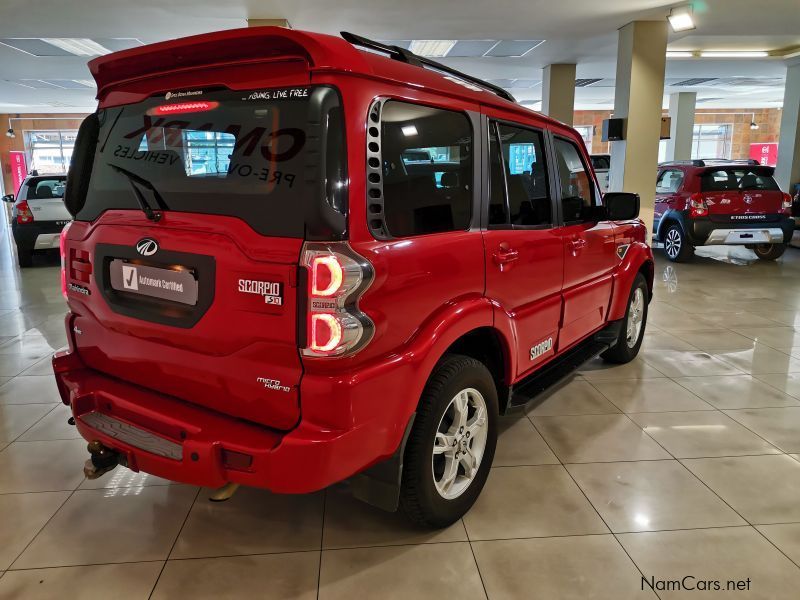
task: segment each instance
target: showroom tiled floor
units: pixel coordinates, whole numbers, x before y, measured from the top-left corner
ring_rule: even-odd
[[[699,579],[750,580],[750,592],[712,593],[713,598],[797,598],[800,578],[800,251],[791,249],[778,264],[751,263],[747,250],[706,252],[689,265],[668,265],[657,250],[656,291],[642,355],[629,365],[612,367],[595,362],[523,415],[504,419],[494,468],[482,496],[465,519],[442,531],[422,531],[401,519],[360,504],[339,487],[308,496],[290,497],[244,488],[229,503],[210,504],[207,491],[120,469],[94,482],[81,476],[86,447],[69,425],[49,373],[49,354],[64,343],[56,259],[42,260],[21,275],[11,264],[7,238],[0,236],[0,598],[348,598],[608,598],[656,598],[656,593],[642,589],[641,576],[664,580],[693,576]],[[659,591],[657,597],[674,599],[682,594]]]

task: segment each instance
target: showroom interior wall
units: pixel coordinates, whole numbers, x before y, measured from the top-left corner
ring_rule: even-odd
[[[695,115],[695,124],[732,124],[731,159],[749,159],[750,143],[777,143],[779,139],[781,116],[781,108],[739,108],[731,109],[716,108],[712,109],[697,109]],[[574,125],[577,127],[594,126],[591,148],[592,153],[608,153],[610,144],[602,141],[602,121],[613,114],[613,110],[576,110],[574,116]],[[758,125],[758,129],[751,129],[750,125],[753,120]],[[668,115],[665,109],[664,116]]]
[[[16,193],[13,189],[11,167],[9,157],[9,151],[27,151],[25,144],[25,132],[34,131],[54,131],[58,130],[71,131],[76,131],[86,115],[82,114],[66,114],[62,115],[38,113],[27,113],[23,114],[0,114],[0,122],[4,125],[3,129],[8,128],[9,119],[12,118],[11,125],[15,132],[15,137],[11,138],[5,135],[0,136],[0,164],[2,164],[3,188],[6,193]],[[28,163],[30,167],[30,157],[26,156]]]

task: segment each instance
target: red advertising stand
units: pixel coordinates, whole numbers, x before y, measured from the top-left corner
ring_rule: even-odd
[[[760,164],[764,165],[773,166],[777,166],[778,150],[778,143],[751,143],[749,158],[758,160]]]

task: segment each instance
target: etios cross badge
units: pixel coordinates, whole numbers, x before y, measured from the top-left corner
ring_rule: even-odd
[[[159,248],[158,243],[154,240],[149,238],[145,238],[136,243],[136,248],[137,252],[143,256],[147,257],[151,256],[157,252]]]

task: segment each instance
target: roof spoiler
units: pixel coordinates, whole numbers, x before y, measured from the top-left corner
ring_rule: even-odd
[[[337,37],[310,33],[271,26],[236,29],[187,37],[125,50],[96,58],[89,62],[89,68],[97,84],[97,98],[101,99],[111,86],[149,77],[182,72],[189,70],[247,62],[265,62],[277,59],[292,59],[303,60],[312,68],[340,68],[344,64],[359,64],[368,69],[362,56],[352,45]]]

